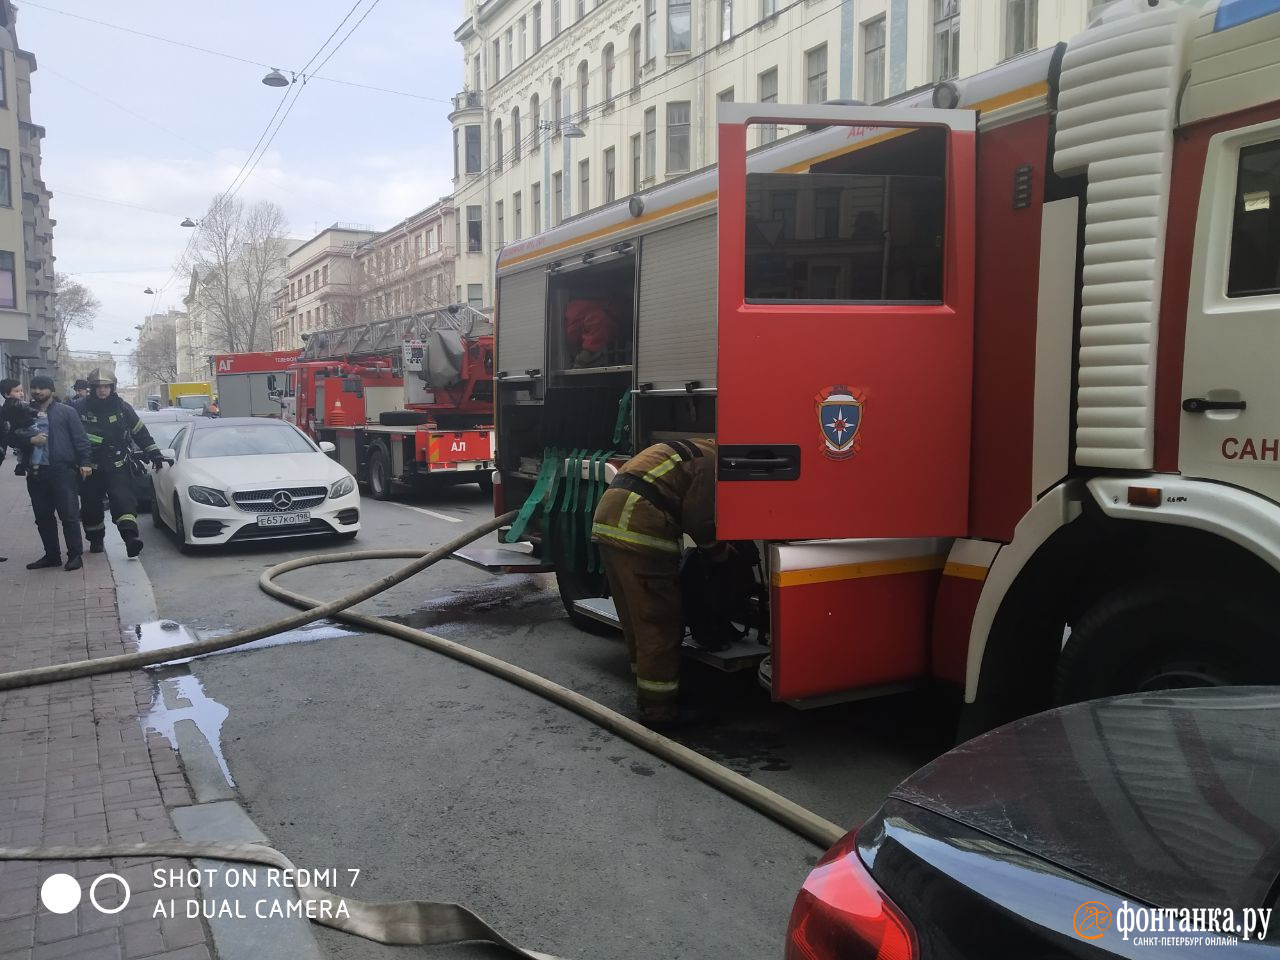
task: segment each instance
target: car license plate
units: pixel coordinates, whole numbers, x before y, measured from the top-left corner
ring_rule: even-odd
[[[308,524],[311,519],[309,511],[287,513],[259,515],[257,521],[258,526],[263,527],[300,525]]]

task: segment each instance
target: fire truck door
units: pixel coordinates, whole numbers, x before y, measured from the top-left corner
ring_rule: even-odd
[[[1280,378],[1276,377],[1275,358],[1280,355],[1280,122],[1274,121],[1214,135],[1209,144],[1198,212],[1188,303],[1179,440],[1179,470],[1185,475],[1220,480],[1280,501]]]
[[[728,104],[719,107],[718,366],[717,433],[719,444],[717,528],[721,538],[774,540],[952,536],[966,533],[971,410],[975,211],[975,113],[965,110]],[[777,125],[826,124],[821,132],[784,141],[747,159],[747,149],[776,135]]]

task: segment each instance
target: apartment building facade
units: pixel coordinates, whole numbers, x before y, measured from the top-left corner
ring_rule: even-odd
[[[356,224],[336,223],[288,252],[288,270],[283,284],[275,293],[271,341],[273,349],[282,350],[301,348],[303,335],[315,330],[343,326],[357,322],[360,302],[356,259],[361,245],[379,235],[372,227]]]
[[[541,232],[569,217],[716,162],[716,106],[718,102],[814,103],[843,98],[875,103],[939,81],[972,74],[1007,59],[1060,41],[1083,29],[1098,0],[530,0],[465,0],[465,21],[454,31],[463,53],[466,88],[456,96],[450,118],[453,130],[458,257],[455,295],[491,307],[496,254],[506,242]],[[788,128],[762,126],[756,133],[759,144],[795,132]]]
[[[35,370],[55,373],[54,264],[52,234],[55,221],[50,217],[49,202],[52,196],[42,178],[40,149],[46,130],[31,120],[31,75],[37,68],[35,56],[17,45],[14,5],[8,0],[0,0],[0,375],[16,377],[25,382]]]
[[[451,198],[446,197],[360,244],[357,249],[355,269],[359,306],[356,323],[412,314],[439,308],[462,298],[455,296],[455,213]]]

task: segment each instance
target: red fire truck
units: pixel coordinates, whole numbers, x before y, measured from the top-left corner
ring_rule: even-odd
[[[391,497],[395,485],[478,483],[486,493],[492,489],[493,407],[492,403],[493,337],[489,317],[468,307],[458,307],[311,333],[299,358],[288,367],[280,398],[285,417],[315,438],[335,443],[337,459],[379,500]]]
[[[216,355],[210,359],[216,386],[215,392],[220,415],[229,417],[260,416],[281,417],[281,406],[278,397],[283,387],[286,369],[298,359],[301,351],[256,352]]]
[[[560,515],[585,512],[626,454],[665,438],[718,438],[718,535],[763,544],[768,660],[760,672],[778,701],[818,703],[937,681],[963,689],[974,729],[1054,703],[1123,691],[1206,684],[1280,682],[1280,149],[1280,1],[1187,3],[1122,0],[1073,41],[877,106],[720,105],[719,166],[659,186],[504,247],[497,266],[497,509],[519,507],[540,487],[526,528],[534,556],[472,556],[492,568],[554,568],[575,621],[608,618],[603,579],[580,542],[590,528]],[[566,307],[582,299],[612,303],[615,321],[608,348],[582,366]]]

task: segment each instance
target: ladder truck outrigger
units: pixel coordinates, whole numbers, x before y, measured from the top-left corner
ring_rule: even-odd
[[[932,683],[964,691],[966,733],[1057,703],[1128,691],[1202,685],[1280,682],[1280,51],[1280,0],[1117,0],[1072,41],[876,106],[720,104],[719,163],[505,246],[497,264],[497,510],[526,506],[518,532],[534,552],[472,551],[466,559],[493,569],[554,569],[571,618],[586,628],[610,617],[606,586],[587,543],[591,503],[627,455],[660,440],[712,436],[718,440],[718,536],[762,545],[763,643],[721,657],[756,660],[774,699],[805,706]],[[609,349],[582,365],[568,307],[583,300],[611,304]],[[797,133],[759,146],[777,124]]]
[[[476,482],[487,495],[492,489],[493,451],[493,337],[490,317],[468,306],[454,304],[431,311],[306,334],[303,353],[288,368],[278,398],[284,416],[317,440],[335,443],[335,456],[377,499],[389,499],[397,484],[426,487]]]

